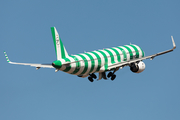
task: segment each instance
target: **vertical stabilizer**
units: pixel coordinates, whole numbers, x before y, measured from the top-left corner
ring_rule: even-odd
[[[51,30],[54,44],[57,58],[57,60],[59,60],[63,58],[65,58],[69,56],[61,40],[57,31],[55,27],[51,27]]]

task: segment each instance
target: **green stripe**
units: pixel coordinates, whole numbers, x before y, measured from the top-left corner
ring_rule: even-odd
[[[71,69],[71,66],[68,67],[67,66],[65,70],[62,71],[67,72]],[[67,62],[71,62],[70,59],[66,58],[63,59]]]
[[[77,61],[79,61],[77,57],[73,56],[69,56],[72,58],[76,61],[76,66],[74,71],[72,71],[74,72],[70,74],[76,74],[80,69],[80,62]]]
[[[121,62],[121,60],[120,53],[115,49],[113,48],[109,48],[111,49],[116,53],[117,57],[117,61],[120,62]]]
[[[65,53],[65,49],[60,37],[59,35],[58,38],[59,36],[59,40],[61,52],[60,55],[61,53],[61,58],[66,58]],[[58,56],[56,44],[56,40],[55,29],[54,27],[51,27],[51,30],[54,44],[56,53],[57,57]]]
[[[95,66],[95,62],[93,57],[89,54],[87,53],[83,53],[86,55],[90,58],[91,62],[91,69],[89,73],[91,73],[93,70]]]
[[[136,58],[139,58],[139,52],[137,48],[133,45],[128,45],[130,46],[135,50],[136,54]]]
[[[7,62],[10,62],[7,56],[6,58]]]
[[[10,62],[8,57],[5,51],[4,52],[7,62]]]
[[[130,55],[130,59],[133,59],[133,54],[130,48],[126,46],[122,46],[125,47],[127,49]]]
[[[80,56],[84,61],[84,65],[85,63],[84,68],[84,69],[82,73],[79,74],[83,74],[87,71],[88,67],[88,62],[86,58],[81,54],[78,54],[78,56]]]
[[[108,63],[108,59],[105,53],[101,51],[96,51],[100,53],[104,56],[105,62],[106,65]]]
[[[95,55],[98,61],[98,66],[96,70],[97,71],[99,71],[101,67],[101,59],[99,55],[95,52],[90,52]]]
[[[142,53],[142,56],[139,56],[139,57],[144,57],[144,51],[139,46],[136,45],[137,47],[139,47],[140,50],[141,50]],[[139,51],[140,52],[140,51]]]
[[[121,50],[123,54],[124,58],[124,62],[125,61],[127,60],[127,56],[125,50],[119,47],[115,47]]]
[[[109,54],[111,59],[111,63],[114,63],[114,55],[111,53],[112,52],[106,49],[104,51],[108,52],[108,54]]]
[[[56,55],[57,57],[58,55],[57,54],[56,41],[55,36],[55,32],[54,27],[51,27],[51,29],[53,40],[55,49]]]

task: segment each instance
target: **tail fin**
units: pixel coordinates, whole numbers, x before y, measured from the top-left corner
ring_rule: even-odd
[[[54,44],[57,58],[57,60],[59,60],[63,58],[65,58],[69,56],[61,40],[57,31],[55,27],[51,27],[51,30]]]

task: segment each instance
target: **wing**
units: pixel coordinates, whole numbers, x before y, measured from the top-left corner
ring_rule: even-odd
[[[171,37],[173,45],[173,48],[169,50],[168,50],[158,53],[148,56],[140,58],[135,59],[128,61],[115,63],[108,66],[108,70],[112,70],[110,69],[121,67],[128,66],[132,63],[133,63],[147,59],[151,59],[151,60],[155,58],[157,56],[165,54],[169,52],[172,52],[176,47],[173,37],[172,35]]]
[[[21,63],[11,62],[8,57],[5,51],[4,53],[8,63],[12,64],[23,65],[28,65],[33,67],[37,67],[35,68],[38,69],[42,67],[45,68],[55,68],[51,65],[53,64],[40,64],[26,63]]]

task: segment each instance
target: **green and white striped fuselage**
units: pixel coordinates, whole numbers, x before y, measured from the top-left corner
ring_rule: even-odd
[[[144,53],[140,47],[136,45],[126,45],[124,46],[114,47],[112,48],[95,51],[84,53],[82,54],[72,55],[62,59],[54,61],[53,63],[55,63],[55,66],[57,69],[70,74],[81,76],[85,76],[91,74],[89,73],[102,72],[107,71],[108,65],[125,61],[127,61],[138,58],[144,57]],[[70,63],[71,64],[66,64],[66,63]]]

